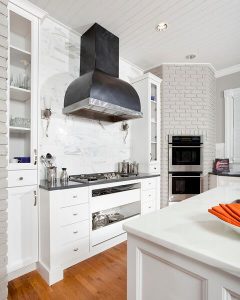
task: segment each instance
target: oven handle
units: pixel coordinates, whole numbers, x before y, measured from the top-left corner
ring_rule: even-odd
[[[190,146],[177,146],[169,144],[169,148],[200,148],[204,147],[200,145],[198,146],[194,145]]]

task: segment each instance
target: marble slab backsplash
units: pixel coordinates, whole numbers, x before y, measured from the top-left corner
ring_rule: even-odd
[[[89,173],[98,172],[113,171],[117,170],[117,162],[130,159],[131,120],[129,123],[130,128],[126,143],[124,141],[125,134],[121,129],[121,122],[115,123],[99,122],[95,120],[90,120],[75,116],[67,116],[62,113],[65,92],[67,87],[73,80],[79,76],[80,54],[80,36],[71,31],[50,19],[46,18],[41,25],[40,68],[40,102],[41,109],[51,108],[52,112],[48,130],[48,137],[46,136],[47,120],[41,120],[40,127],[40,155],[50,153],[55,156],[59,174],[62,167],[66,167],[69,174]],[[133,78],[142,75],[142,71],[120,58],[120,78],[129,81]],[[41,167],[40,177],[44,179],[45,173],[44,166]]]

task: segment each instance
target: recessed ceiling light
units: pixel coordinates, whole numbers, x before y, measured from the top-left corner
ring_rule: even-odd
[[[195,54],[190,54],[185,57],[185,58],[189,60],[191,60],[197,57],[196,56]]]
[[[168,27],[168,24],[164,22],[159,23],[156,27],[156,31],[166,31]]]

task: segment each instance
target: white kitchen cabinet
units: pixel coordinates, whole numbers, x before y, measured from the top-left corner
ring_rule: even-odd
[[[151,212],[156,210],[160,208],[160,177],[152,177],[154,178],[150,178],[144,179],[142,180],[141,189],[141,214],[143,215]]]
[[[80,188],[76,188],[63,190],[49,191],[42,189],[40,191],[40,236],[39,271],[43,278],[51,285],[59,280],[63,279],[63,270],[68,267],[77,263],[89,257],[89,231],[90,227],[89,218],[89,214],[88,187],[82,187]]]
[[[20,269],[35,263],[38,259],[38,212],[37,189],[37,185],[34,186],[18,187],[8,189],[8,198],[9,196],[8,205],[8,273],[14,272]]]
[[[38,130],[38,91],[39,55],[39,20],[42,15],[42,11],[36,12],[36,10],[23,1],[20,8],[16,0],[9,1],[9,30],[10,34],[9,43],[9,88],[8,114],[9,130],[9,170],[14,170],[37,169]],[[17,163],[13,160],[22,157],[30,157],[30,162]]]
[[[220,176],[212,174],[210,174],[209,177],[209,189],[216,188],[214,187],[227,186],[235,186],[235,185],[239,186],[240,184],[240,177],[228,176]]]
[[[240,111],[240,88],[234,88],[236,89],[232,89],[226,90],[224,91],[225,103],[225,158],[229,158],[231,164],[232,163],[239,163],[240,161],[240,117],[239,119]]]
[[[140,98],[141,104],[141,109],[143,113],[143,119],[134,120],[131,122],[132,126],[132,136],[131,155],[132,159],[138,161],[140,168],[140,172],[156,173],[160,173],[160,104],[160,87],[161,79],[158,77],[150,73],[147,73],[142,76],[133,80],[132,83],[133,87],[135,88]]]
[[[39,220],[40,226],[40,241],[38,271],[50,286],[63,278],[63,273],[64,269],[101,252],[126,240],[126,233],[123,229],[123,224],[137,217],[141,214],[145,214],[160,208],[160,175],[155,177],[125,181],[107,183],[69,189],[53,190],[48,191],[43,188],[40,189],[40,216]],[[92,221],[93,215],[99,212],[104,214],[110,214],[118,212],[123,215],[126,219],[116,222],[110,223],[102,227],[94,228]],[[96,190],[115,187],[121,187],[118,192],[110,194],[97,195]],[[134,189],[127,189],[123,191],[122,187],[130,185],[134,185]]]
[[[38,208],[37,204],[38,184],[38,165],[37,161],[38,143],[38,118],[40,110],[38,105],[39,63],[39,27],[40,19],[46,14],[28,1],[21,0],[21,5],[19,5],[19,0],[12,0],[8,2],[9,16],[9,35],[8,96],[8,139],[9,137],[8,166],[8,217],[9,221],[8,226],[8,276],[9,280],[35,269],[38,258]],[[18,160],[23,157],[30,157],[30,161],[18,163],[13,160],[18,157]]]

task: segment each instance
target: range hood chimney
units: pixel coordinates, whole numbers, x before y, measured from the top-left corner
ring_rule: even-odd
[[[82,35],[81,42],[81,46],[80,77],[74,80],[68,87],[65,94],[63,114],[75,114],[87,118],[115,122],[124,120],[140,118],[142,117],[140,100],[138,95],[134,88],[128,83],[118,78],[119,76],[119,38],[114,35],[96,23]]]

